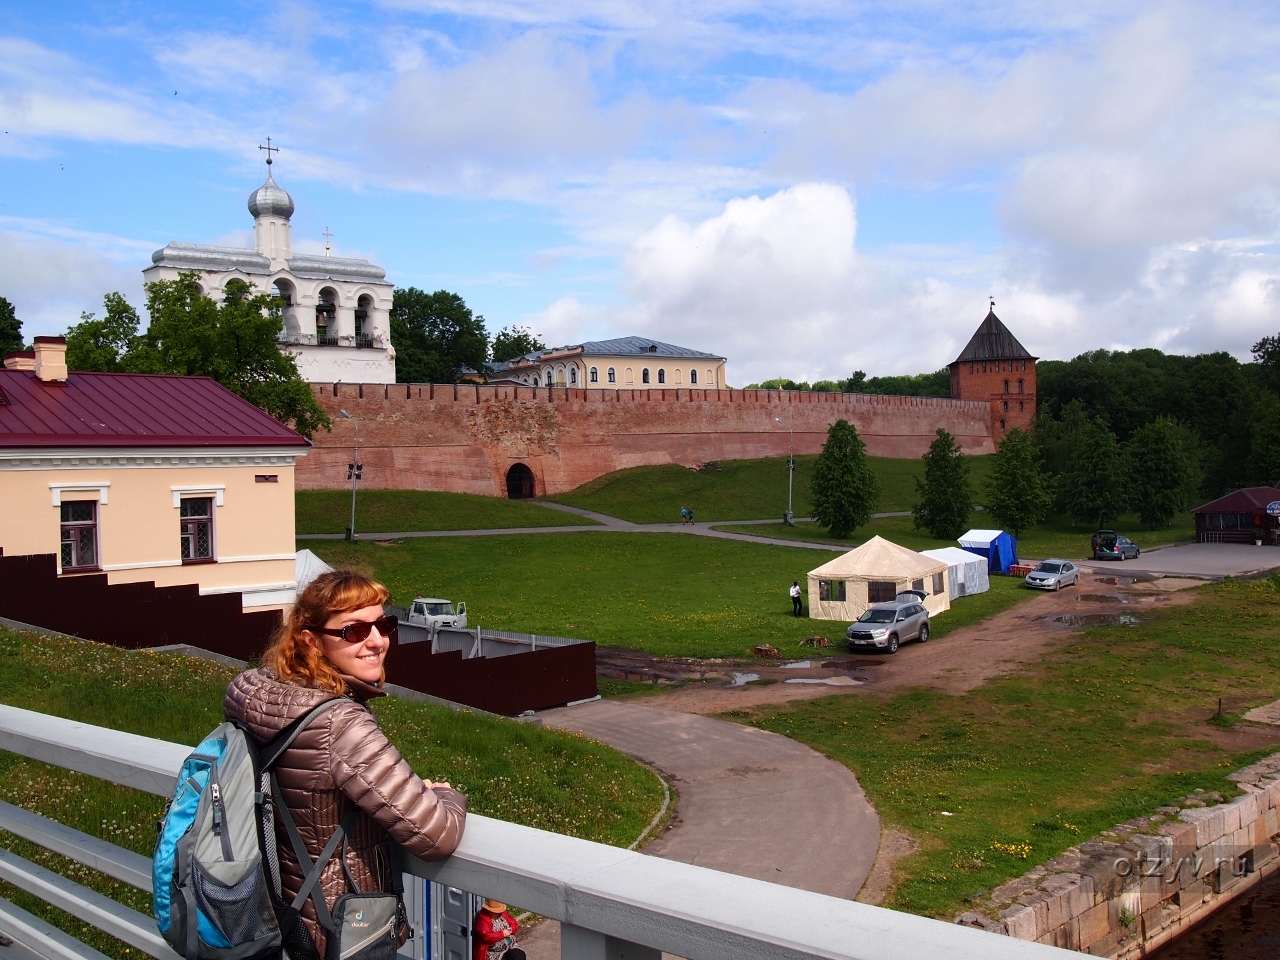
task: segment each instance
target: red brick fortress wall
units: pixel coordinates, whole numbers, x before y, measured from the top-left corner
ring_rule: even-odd
[[[951,395],[955,398],[967,400],[982,400],[990,405],[990,431],[996,442],[1009,429],[1016,427],[1026,430],[1033,429],[1036,412],[1036,363],[1034,359],[1016,360],[961,361],[951,365]],[[1019,393],[1019,380],[1023,389]]]
[[[774,418],[793,428],[796,453],[819,453],[829,425],[842,417],[855,424],[871,455],[908,458],[921,456],[941,426],[950,431],[967,454],[993,453],[989,406],[985,401],[773,391],[679,389],[595,390],[498,385],[312,384],[319,403],[333,419],[333,432],[317,432],[314,449],[295,468],[298,489],[328,489],[345,487],[353,440],[353,422],[338,415],[343,408],[358,422],[364,487],[437,490],[506,497],[506,472],[516,463],[526,464],[534,473],[537,495],[564,492],[611,471],[634,466],[673,463],[691,467],[710,461],[787,455],[789,434]]]

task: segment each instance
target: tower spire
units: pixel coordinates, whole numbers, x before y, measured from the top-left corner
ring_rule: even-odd
[[[266,146],[259,145],[258,150],[266,152],[266,163],[270,169],[272,162],[272,152],[280,152],[280,148],[271,146],[271,137],[267,135],[266,139],[267,143]]]

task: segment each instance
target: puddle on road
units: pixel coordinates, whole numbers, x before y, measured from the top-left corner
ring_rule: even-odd
[[[734,672],[732,678],[731,686],[735,687],[740,686],[744,686],[750,682],[760,680],[760,675],[757,673],[746,673]]]
[[[1123,603],[1128,602],[1119,596],[1098,594],[1080,594],[1077,599],[1081,601],[1092,602],[1111,602]]]
[[[1089,614],[1085,615],[1069,614],[1054,618],[1054,622],[1073,627],[1094,627],[1123,625],[1128,626],[1137,626],[1141,621],[1139,617],[1129,614]]]

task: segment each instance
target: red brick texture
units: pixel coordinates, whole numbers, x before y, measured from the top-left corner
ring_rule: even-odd
[[[1006,360],[960,361],[950,365],[951,385],[951,397],[963,400],[980,400],[989,404],[991,433],[996,442],[1009,429],[1016,427],[1029,430],[1033,427],[1036,411],[1036,365],[1033,359]]]
[[[796,392],[686,389],[602,390],[466,384],[412,385],[312,384],[319,403],[333,419],[333,431],[316,433],[314,449],[297,463],[296,484],[299,489],[344,488],[353,440],[352,422],[338,416],[341,407],[358,421],[364,486],[376,488],[437,490],[506,496],[506,472],[518,462],[533,470],[537,495],[564,492],[611,471],[634,466],[674,463],[690,467],[712,461],[787,455],[789,433],[775,418],[793,427],[796,453],[819,453],[829,425],[842,417],[855,424],[871,455],[910,458],[922,456],[940,426],[952,433],[966,454],[994,452],[988,401]]]

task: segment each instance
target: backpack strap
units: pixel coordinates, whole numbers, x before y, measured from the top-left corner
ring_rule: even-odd
[[[274,738],[258,750],[260,772],[270,769],[284,752],[312,721],[328,710],[349,698],[338,696],[322,702],[289,724]]]
[[[305,844],[287,807],[279,796],[279,790],[277,785],[275,789],[278,799],[281,816],[300,865],[306,865],[309,870],[298,893],[279,921],[282,933],[287,933],[298,919],[302,905],[309,896],[312,901],[320,924],[327,931],[334,930],[334,923],[318,880],[334,852],[355,824],[360,809],[353,806],[345,816],[316,860],[312,861]]]

